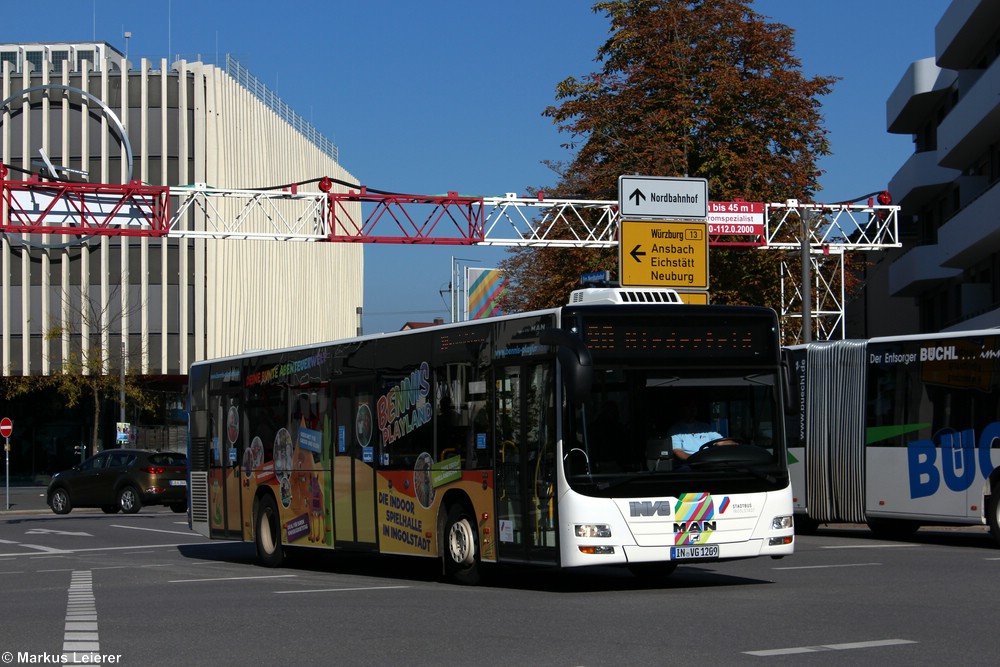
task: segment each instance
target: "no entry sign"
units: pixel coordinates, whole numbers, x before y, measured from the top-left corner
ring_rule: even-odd
[[[0,437],[8,438],[11,435],[13,428],[12,422],[10,418],[5,417],[0,420]]]

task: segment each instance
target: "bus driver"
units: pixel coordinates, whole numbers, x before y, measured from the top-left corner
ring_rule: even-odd
[[[672,451],[675,458],[680,461],[684,461],[699,450],[705,443],[725,438],[722,434],[716,431],[707,423],[697,419],[697,404],[693,401],[686,401],[681,406],[681,419],[674,424],[668,431],[672,441]],[[730,440],[723,444],[731,444]]]

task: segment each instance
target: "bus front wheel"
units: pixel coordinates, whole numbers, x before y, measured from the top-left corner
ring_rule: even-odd
[[[281,540],[281,530],[279,516],[276,503],[272,496],[266,495],[259,500],[256,521],[255,539],[257,555],[261,563],[269,567],[278,567],[282,564],[284,556]]]
[[[473,515],[460,504],[454,504],[449,509],[445,527],[443,556],[445,563],[445,571],[448,578],[456,583],[465,584],[477,584],[480,578],[477,548],[477,539]]]

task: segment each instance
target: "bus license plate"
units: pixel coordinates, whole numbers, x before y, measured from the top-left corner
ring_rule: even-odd
[[[719,549],[718,545],[701,545],[697,546],[671,547],[671,560],[696,559],[719,558]]]

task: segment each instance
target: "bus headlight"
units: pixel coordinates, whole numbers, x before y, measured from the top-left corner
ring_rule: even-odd
[[[794,526],[793,516],[789,515],[777,516],[772,518],[772,530],[792,529]]]
[[[576,537],[585,538],[610,538],[612,534],[609,524],[575,524],[575,533]]]

